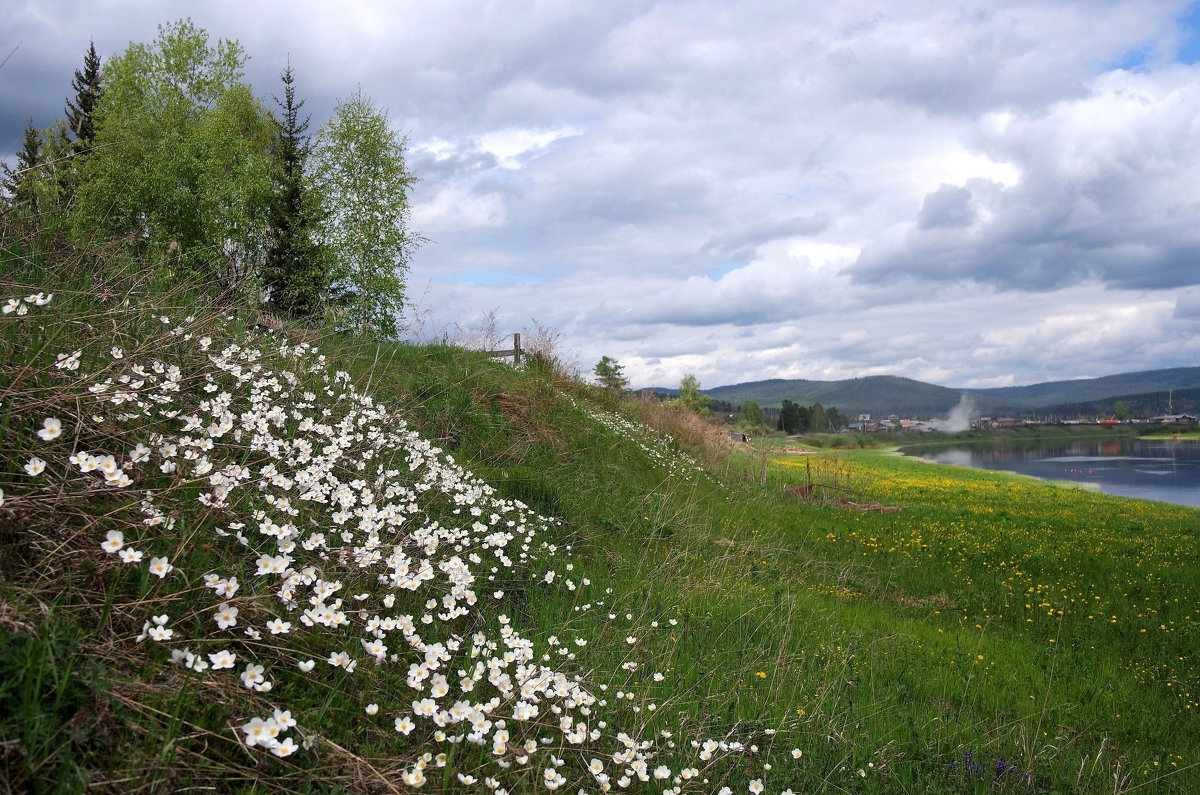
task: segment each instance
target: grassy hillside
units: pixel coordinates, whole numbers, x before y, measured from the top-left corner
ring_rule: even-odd
[[[371,344],[305,331],[256,334],[249,315],[198,296],[151,289],[118,263],[48,256],[6,240],[0,280],[0,404],[0,778],[8,791],[421,791],[758,792],[841,790],[878,792],[1195,791],[1200,785],[1200,674],[1193,656],[1200,624],[1198,511],[1062,489],[995,473],[959,471],[866,450],[800,456],[730,443],[691,416],[648,403],[622,402],[571,380],[536,358],[519,369],[458,348]]]

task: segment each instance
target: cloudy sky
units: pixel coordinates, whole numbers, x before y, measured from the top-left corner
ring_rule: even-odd
[[[690,371],[707,387],[768,378],[830,379],[892,373],[951,386],[998,386],[1200,363],[1200,3],[1183,0],[887,0],[695,2],[489,2],[485,0],[302,2],[131,0],[8,0],[0,18],[0,156],[11,159],[30,115],[42,127],[57,119],[90,38],[104,58],[155,36],[156,25],[189,15],[213,37],[237,38],[251,56],[247,77],[264,97],[279,93],[278,73],[289,57],[316,127],[340,97],[361,86],[409,139],[409,162],[421,181],[412,194],[413,226],[431,240],[411,263],[410,294],[427,336],[444,327],[470,328],[494,311],[500,332],[541,325],[555,330],[586,372],[604,353],[621,361],[635,386],[673,386]]]

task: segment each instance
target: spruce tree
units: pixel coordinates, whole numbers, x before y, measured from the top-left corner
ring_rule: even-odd
[[[628,386],[628,381],[623,372],[623,365],[605,354],[595,366],[593,371],[599,383],[612,391],[619,392]]]
[[[70,135],[74,137],[73,148],[76,153],[86,155],[90,150],[94,135],[94,124],[93,115],[101,90],[101,61],[92,41],[84,60],[84,67],[82,71],[76,70],[71,84],[76,96],[72,102],[69,98],[65,109],[67,125]]]
[[[274,162],[273,176],[274,186],[269,219],[271,234],[264,265],[264,282],[269,291],[270,301],[278,310],[297,318],[312,318],[322,313],[329,289],[329,278],[320,247],[315,240],[316,227],[315,218],[317,205],[306,184],[305,172],[312,145],[308,134],[309,116],[301,120],[299,113],[305,101],[296,102],[293,70],[289,63],[281,75],[284,86],[284,99],[275,98],[283,116],[276,119],[272,151]]]
[[[17,162],[15,168],[10,168],[7,163],[2,164],[3,172],[3,186],[6,201],[12,208],[24,208],[36,213],[38,208],[36,183],[40,173],[42,140],[40,133],[31,117],[25,132],[21,149],[17,153]]]

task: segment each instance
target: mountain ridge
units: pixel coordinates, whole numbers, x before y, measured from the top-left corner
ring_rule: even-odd
[[[1134,412],[1165,412],[1170,401],[1169,393],[1175,390],[1186,405],[1175,405],[1176,410],[1191,410],[1192,390],[1200,389],[1200,370],[1199,366],[1136,371],[1092,378],[1051,381],[1011,387],[959,388],[943,386],[901,376],[879,375],[829,381],[805,379],[768,379],[715,387],[704,391],[711,399],[737,404],[752,400],[767,408],[777,408],[785,398],[806,406],[818,401],[826,406],[835,406],[845,414],[899,415],[908,417],[929,418],[946,414],[967,397],[979,414],[1014,413],[1055,410],[1059,413],[1072,406],[1098,411],[1102,402],[1121,400]],[[658,386],[638,391],[672,395],[678,391]]]

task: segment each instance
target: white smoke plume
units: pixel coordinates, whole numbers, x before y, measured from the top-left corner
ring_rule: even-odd
[[[978,415],[973,402],[967,394],[963,394],[959,402],[949,413],[945,419],[935,419],[931,423],[938,431],[955,432],[969,430],[971,426],[971,419]]]

